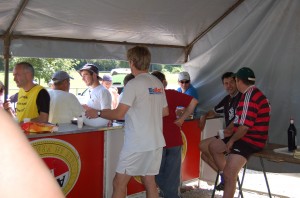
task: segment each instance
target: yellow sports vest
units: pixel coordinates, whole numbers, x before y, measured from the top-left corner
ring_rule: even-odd
[[[22,88],[20,88],[18,96],[18,98],[16,110],[16,115],[18,119],[19,123],[20,122],[24,120],[24,118],[28,118],[32,119],[37,117],[39,116],[38,109],[36,103],[37,97],[40,90],[44,88],[43,87],[39,85],[36,85],[28,91],[26,91]]]

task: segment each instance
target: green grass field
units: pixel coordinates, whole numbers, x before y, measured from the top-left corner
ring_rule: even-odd
[[[80,93],[86,89],[86,86],[82,80],[80,74],[75,71],[74,71],[70,73],[70,76],[74,78],[74,80],[71,80],[71,83],[70,92],[76,95],[79,93]],[[178,86],[177,81],[178,74],[166,74],[166,77],[168,81],[168,86],[171,88],[175,88]],[[14,93],[18,92],[18,88],[14,82],[12,73],[9,73],[9,95],[16,94]],[[114,75],[113,78],[113,83],[118,82],[122,84],[123,84],[123,80],[125,76],[125,74],[121,74],[117,75]],[[42,80],[40,84],[46,88],[48,88],[48,83]],[[0,72],[0,79],[4,84],[4,72]],[[105,74],[110,74],[108,73],[101,73],[98,75],[102,76]]]

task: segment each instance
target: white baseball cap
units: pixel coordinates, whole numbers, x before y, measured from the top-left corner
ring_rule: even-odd
[[[184,71],[185,72],[180,72],[178,77],[178,81],[185,80],[190,80],[190,76],[189,73]]]

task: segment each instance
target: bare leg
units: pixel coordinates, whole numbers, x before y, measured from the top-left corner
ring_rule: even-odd
[[[233,198],[236,189],[236,185],[238,174],[241,169],[245,164],[248,161],[243,156],[235,154],[230,154],[228,157],[226,165],[224,169],[224,173],[225,185],[224,191],[223,198]]]
[[[215,141],[217,139],[214,137],[210,137],[212,138],[208,138],[201,141],[199,145],[199,148],[201,152],[201,159],[205,161],[210,167],[216,171],[217,171],[217,168],[211,154],[209,150],[209,146],[211,142]]]
[[[126,174],[116,173],[116,174],[113,181],[113,193],[112,198],[125,198],[126,196],[127,185],[131,177],[132,176],[130,176]]]
[[[224,168],[226,164],[226,159],[224,153],[226,150],[226,145],[223,141],[219,139],[216,139],[210,143],[209,146],[209,150],[214,160],[216,166],[218,171],[223,171]]]
[[[146,189],[146,197],[149,198],[158,198],[158,191],[157,186],[155,180],[155,175],[148,175],[141,177],[142,179],[142,181]]]

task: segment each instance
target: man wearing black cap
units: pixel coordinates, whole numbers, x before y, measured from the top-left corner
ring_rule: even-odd
[[[52,123],[70,123],[73,117],[78,117],[83,111],[83,109],[81,105],[75,95],[71,93],[69,93],[70,85],[70,79],[74,79],[73,78],[69,76],[69,74],[64,71],[56,71],[52,76],[51,82],[53,90],[50,90],[49,93],[51,99],[50,101],[49,122]]]
[[[219,171],[223,171],[224,175],[225,183],[224,193],[223,197],[228,198],[234,196],[238,174],[240,170],[246,163],[250,155],[263,149],[268,138],[268,132],[270,116],[270,107],[269,102],[265,95],[255,86],[255,76],[253,71],[249,68],[243,66],[235,75],[237,88],[242,94],[241,98],[237,107],[234,122],[233,134],[226,144],[220,139],[211,150],[213,158],[215,161]],[[225,159],[224,153],[230,154]]]
[[[85,64],[79,71],[79,72],[82,77],[82,79],[89,88],[89,94],[87,94],[87,104],[82,105],[87,113],[93,109],[100,110],[107,109],[111,109],[111,104],[112,100],[110,92],[102,85],[100,84],[99,80],[103,80],[102,79],[98,74],[99,73],[98,69],[95,65],[91,64]]]

